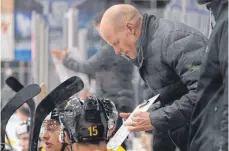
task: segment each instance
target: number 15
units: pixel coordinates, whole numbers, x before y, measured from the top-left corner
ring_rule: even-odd
[[[98,131],[97,126],[90,126],[92,127],[88,127],[89,135],[92,136],[97,136],[98,135]]]

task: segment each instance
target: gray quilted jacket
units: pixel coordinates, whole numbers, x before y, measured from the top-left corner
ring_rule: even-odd
[[[211,9],[215,19],[216,23],[212,31],[209,39],[207,52],[204,59],[197,90],[198,91],[197,96],[198,101],[192,116],[191,128],[189,138],[189,147],[188,151],[228,151],[228,0],[209,0],[212,2],[207,4],[207,7]]]
[[[150,112],[150,119],[154,128],[154,133],[158,135],[161,134],[169,134],[172,138],[176,145],[182,149],[187,147],[187,136],[182,137],[179,133],[179,137],[176,135],[178,131],[184,131],[189,124],[192,112],[196,103],[196,94],[197,82],[199,78],[201,63],[205,48],[207,39],[198,31],[181,23],[172,22],[164,19],[158,19],[154,16],[148,16],[146,13],[143,17],[142,30],[140,37],[137,43],[137,58],[131,61],[139,67],[140,75],[151,89],[154,95],[160,94],[160,100],[161,107],[158,109]],[[166,142],[163,142],[164,150],[170,150],[166,146]],[[163,150],[163,147],[154,147],[154,150]],[[177,138],[173,138],[174,135]]]
[[[133,65],[121,57],[116,55],[113,50],[113,48],[108,45],[103,43],[100,50],[93,56],[90,59],[83,62],[80,62],[68,56],[64,57],[63,63],[66,67],[76,72],[80,72],[84,73],[88,75],[95,76],[96,82],[96,96],[101,97],[109,98],[114,101],[119,111],[130,112],[133,108],[134,103],[132,81],[131,83],[132,77]]]

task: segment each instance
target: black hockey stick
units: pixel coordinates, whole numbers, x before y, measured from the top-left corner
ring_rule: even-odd
[[[8,78],[7,78],[5,82],[6,82],[6,83],[10,88],[16,92],[18,92],[25,87],[14,77],[10,77]],[[35,107],[35,103],[33,99],[32,99],[30,100],[29,100],[26,102],[28,105],[30,109],[30,115],[31,123],[33,123],[32,120],[33,122]]]
[[[84,86],[83,81],[78,77],[75,76],[68,79],[55,88],[55,89],[46,96],[37,107],[35,112],[34,121],[33,127],[31,127],[30,136],[30,146],[29,151],[35,151],[37,150],[38,142],[40,131],[41,126],[45,118],[51,111],[62,103],[70,97],[76,93],[82,90]]]
[[[22,105],[27,101],[34,97],[35,96],[40,93],[40,88],[39,86],[35,84],[32,84],[28,86],[19,91],[13,98],[9,100],[7,104],[1,109],[1,143],[4,144],[5,136],[5,132],[6,126],[8,122],[8,121],[13,113]]]

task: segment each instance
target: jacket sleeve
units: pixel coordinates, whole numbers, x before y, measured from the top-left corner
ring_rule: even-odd
[[[167,132],[168,130],[175,131],[185,126],[190,120],[193,109],[196,102],[196,94],[197,82],[199,78],[202,57],[205,51],[206,44],[206,40],[202,34],[198,34],[191,32],[190,33],[182,31],[177,30],[167,35],[169,36],[164,37],[162,45],[163,54],[164,62],[167,66],[171,67],[180,78],[182,82],[187,88],[187,93],[178,100],[176,100],[171,104],[161,108],[155,111],[150,113],[150,119],[155,131],[159,133]]]
[[[84,73],[90,75],[94,75],[97,70],[102,66],[105,64],[107,65],[108,64],[112,62],[113,62],[115,57],[110,53],[113,53],[111,49],[108,45],[104,45],[97,53],[88,60],[81,62],[70,57],[71,56],[66,56],[63,61],[64,66],[76,72],[79,72]]]

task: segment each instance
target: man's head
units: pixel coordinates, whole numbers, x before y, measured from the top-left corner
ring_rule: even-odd
[[[89,148],[91,147],[95,149],[95,148],[100,147],[99,146],[104,148],[104,147],[106,143],[105,142],[109,139],[115,128],[118,115],[117,112],[116,108],[113,102],[107,99],[100,99],[94,96],[91,96],[85,99],[74,98],[70,100],[68,105],[65,108],[63,119],[63,123],[70,133],[72,142],[76,142],[74,144],[74,148],[85,147],[90,150]],[[74,150],[78,150],[80,149],[76,149]]]
[[[106,11],[103,16],[100,24],[99,31],[101,35],[106,42],[113,47],[116,53],[117,54],[121,54],[126,55],[133,59],[136,58],[137,51],[136,50],[136,44],[138,39],[139,39],[141,31],[142,16],[140,13],[136,8],[131,5],[125,4],[118,4],[120,5],[115,5],[111,7],[107,10]]]
[[[53,110],[51,114],[51,118],[50,120],[46,120],[43,122],[42,129],[43,127],[41,138],[44,143],[44,147],[46,150],[47,151],[59,151],[64,150],[68,143],[67,142],[61,142],[60,138],[62,133],[63,128],[62,130],[61,124],[59,120],[60,113],[60,109],[58,108],[57,108]],[[67,138],[62,138],[65,139]],[[64,131],[63,133],[65,133]]]
[[[17,135],[19,139],[19,145],[21,146],[22,150],[23,151],[28,151],[29,149],[29,134],[30,124],[30,120],[25,120],[27,121],[22,121],[19,125],[16,130]]]
[[[60,123],[57,121],[53,119],[51,120],[45,120],[43,124],[43,132],[41,137],[43,142],[44,142],[45,147],[43,147],[47,149],[47,151],[60,151],[62,147],[62,145],[60,141],[59,140],[60,127]]]

